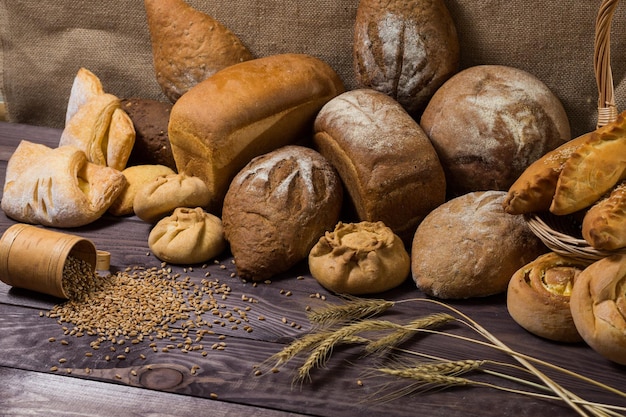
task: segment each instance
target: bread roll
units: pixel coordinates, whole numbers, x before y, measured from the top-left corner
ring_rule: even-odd
[[[583,341],[574,324],[570,308],[570,297],[573,285],[581,272],[587,267],[589,263],[564,257],[554,252],[549,252],[539,257],[516,271],[509,283],[507,291],[507,308],[510,315],[519,325],[535,335],[552,340],[562,342],[577,342]]]
[[[318,59],[307,55],[295,54],[283,54],[248,61],[228,67],[202,82],[185,94],[172,108],[169,125],[169,137],[178,171],[204,180],[212,195],[208,211],[219,212],[230,181],[252,158],[296,141],[310,134],[314,118],[323,105],[343,91],[343,84],[333,69]]]
[[[570,305],[573,319],[578,331],[587,344],[607,359],[626,366],[626,255],[613,255],[613,256],[601,259],[592,264],[583,271],[575,282],[570,299]]]
[[[135,142],[128,161],[128,166],[137,165],[163,165],[168,167],[175,171],[176,165],[172,153],[168,135],[168,125],[172,104],[152,99],[136,98],[121,99],[121,107],[129,116],[133,124],[136,133]]]
[[[461,299],[487,296],[505,292],[512,276],[519,269],[548,250],[528,227],[521,216],[512,216],[504,212],[502,205],[506,193],[502,191],[486,191],[469,193],[446,202],[431,212],[420,225],[415,234],[411,251],[412,275],[417,287],[427,294],[444,299]]]
[[[430,211],[445,201],[445,177],[438,158],[432,145],[420,127],[396,101],[384,94],[370,89],[359,89],[344,93],[329,102],[319,113],[315,122],[314,144],[338,171],[353,204],[360,221],[376,222],[382,221],[409,246],[417,226]]]
[[[234,179],[224,200],[223,220],[226,238],[230,244],[238,273],[243,279],[264,280],[287,270],[307,257],[312,247],[327,230],[331,230],[338,221],[343,195],[340,179],[331,165],[317,151],[301,146],[287,146],[253,159]]]
[[[135,214],[134,205],[135,196],[144,186],[154,181],[157,177],[169,175],[175,173],[170,168],[162,165],[137,165],[126,168],[122,173],[126,179],[126,184],[118,197],[109,208],[109,212],[113,215],[118,216],[122,216]]]
[[[353,50],[355,72],[357,84],[363,88],[371,88],[384,93],[394,98],[414,117],[419,117],[434,93],[443,83],[458,70],[459,58],[459,45],[455,25],[443,0],[419,0],[401,1],[361,0],[358,4],[355,22]]]
[[[165,95],[173,102],[195,85],[222,69],[228,66],[251,59],[253,55],[234,33],[211,16],[195,9],[182,0],[144,0],[152,48],[153,58],[157,81]]]
[[[496,190],[507,190],[529,165],[551,150],[571,139],[568,119],[562,104],[543,82],[527,72],[511,67],[496,65],[482,65],[468,68],[456,74],[439,88],[427,106],[421,118],[420,124],[432,142],[440,158],[446,174],[450,196],[457,196],[473,191]]]
[[[46,146],[22,140],[7,163],[5,182],[1,205],[6,215],[17,221],[47,226],[65,228],[82,226],[93,222],[103,215],[122,191],[126,183],[125,177],[118,170],[89,162],[83,151],[71,146],[64,146],[52,149]]]
[[[615,121],[592,133],[589,137],[566,161],[560,174],[550,210],[555,215],[565,215],[577,212],[590,206],[622,180],[626,178],[626,160],[623,156],[626,152],[626,111],[618,116]]]
[[[330,290],[340,294],[358,295],[378,293],[389,290],[403,283],[410,273],[410,258],[401,239],[396,235],[382,222],[374,222],[346,223],[339,222],[334,230],[326,232],[319,240],[311,250],[308,258],[309,268],[312,275],[321,285]]]

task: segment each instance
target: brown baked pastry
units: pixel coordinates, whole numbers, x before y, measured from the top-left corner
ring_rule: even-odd
[[[134,126],[136,134],[135,142],[128,161],[128,165],[164,165],[176,171],[176,166],[172,153],[168,135],[168,125],[172,104],[152,99],[135,98],[121,99],[121,107],[129,116]]]
[[[208,208],[209,212],[219,212],[230,181],[252,158],[310,136],[314,118],[323,105],[343,91],[343,84],[334,70],[321,60],[307,55],[293,54],[282,54],[251,60],[225,68],[199,84],[178,100],[172,109],[169,126],[169,137],[178,172],[201,178],[206,183],[212,198]]]
[[[588,140],[591,131],[567,142],[546,154],[530,165],[510,187],[506,198],[503,204],[506,212],[514,215],[548,211],[555,193],[557,181],[565,163],[578,147]]]
[[[190,265],[204,262],[214,258],[226,249],[226,242],[224,238],[222,222],[218,217],[206,212],[201,208],[186,208],[182,207],[176,209],[171,215],[160,220],[150,232],[148,240],[149,246],[156,257],[163,261],[174,264],[185,264]]]
[[[205,183],[200,179],[196,177],[190,177],[184,174],[172,174],[157,177],[140,188],[135,195],[133,204],[136,215],[143,220],[150,223],[155,223],[162,218],[171,214],[176,208],[183,207],[206,207],[210,200],[210,195]]]
[[[519,325],[535,335],[555,341],[571,343],[582,341],[573,321],[570,308],[570,297],[573,285],[581,272],[587,267],[589,263],[564,257],[554,252],[549,252],[532,261],[515,272],[509,283],[507,293],[507,306],[509,314]]]
[[[384,93],[394,98],[414,117],[419,117],[436,90],[458,70],[459,58],[459,45],[455,25],[443,0],[429,1],[418,0],[402,1],[361,0],[358,5],[356,14],[353,49],[355,73],[357,84],[363,88],[371,88]]]
[[[68,124],[71,118],[75,115],[79,108],[93,98],[97,96],[105,93],[100,80],[94,73],[85,68],[80,68],[75,77],[71,89],[66,112],[65,124]]]
[[[595,203],[584,215],[582,225],[582,237],[593,247],[600,250],[614,250],[626,247],[626,182],[621,182],[611,191],[609,196]]]
[[[585,342],[604,357],[619,364],[626,365],[626,255],[614,255],[595,262],[583,271],[575,282],[572,292],[570,302],[571,310],[575,325]]]
[[[487,296],[505,292],[511,278],[516,271],[548,250],[528,227],[522,216],[511,216],[504,212],[502,204],[507,192],[499,191],[485,191],[469,193],[446,202],[431,212],[419,226],[415,234],[411,251],[412,275],[417,287],[427,294],[444,299],[461,299]]]
[[[418,225],[431,210],[444,202],[446,185],[444,173],[434,148],[420,127],[395,100],[380,92],[370,89],[359,89],[344,93],[330,101],[319,113],[316,119],[314,141],[316,147],[332,164],[338,171],[357,213],[359,220],[371,222],[382,221],[409,246]]]
[[[174,171],[168,167],[160,165],[139,165],[126,168],[122,172],[126,179],[126,185],[120,195],[109,208],[109,212],[113,215],[118,216],[122,216],[135,214],[134,205],[135,196],[144,186],[152,182],[158,177],[174,174]]]
[[[312,149],[300,146],[286,146],[254,159],[239,172],[232,182],[224,200],[223,219],[225,234],[233,255],[238,273],[243,279],[264,280],[287,270],[307,257],[312,247],[327,230],[331,230],[338,221],[343,195],[341,182],[335,171],[325,158]]]
[[[233,32],[212,17],[190,6],[182,0],[144,0],[153,53],[153,58],[157,81],[166,96],[174,103],[188,90],[221,69],[237,63],[252,59],[252,54]]]
[[[433,143],[446,173],[449,196],[458,196],[469,192],[489,190],[507,190],[528,166],[545,154],[571,139],[567,115],[560,101],[542,81],[522,70],[502,65],[480,65],[463,70],[452,77],[439,88],[427,106],[420,120],[420,124]]]
[[[410,274],[410,258],[401,239],[396,235],[382,222],[369,222],[351,223],[345,224],[340,221],[332,232],[328,231],[311,250],[308,258],[309,268],[312,275],[321,285],[330,290],[340,294],[358,295],[378,293],[389,290],[403,283]]]
[[[579,147],[566,162],[560,174],[552,203],[550,208],[551,212],[557,215],[564,215],[573,213],[586,208],[590,206],[606,193],[610,191],[618,182],[626,178],[626,159],[622,158],[626,151],[626,111],[618,116],[616,120],[591,134],[587,141]]]
[[[27,141],[21,141],[8,162],[5,182],[1,205],[6,215],[20,222],[63,228],[83,226],[100,218],[120,194],[126,182],[122,173],[112,168],[90,163],[83,152],[71,146],[64,146],[53,149]]]

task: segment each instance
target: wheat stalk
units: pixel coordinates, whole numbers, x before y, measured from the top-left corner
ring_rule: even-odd
[[[309,322],[324,326],[330,326],[335,324],[342,323],[374,316],[381,313],[395,305],[395,302],[379,299],[361,299],[348,296],[344,296],[347,302],[340,305],[334,305],[321,310],[312,310],[308,315]]]
[[[456,319],[448,313],[438,313],[419,318],[410,322],[409,324],[392,332],[388,335],[375,340],[370,341],[365,348],[368,353],[378,352],[400,344],[407,340],[419,331],[423,329],[428,329],[437,328]]]

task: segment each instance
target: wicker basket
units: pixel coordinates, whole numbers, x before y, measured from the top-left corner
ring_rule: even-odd
[[[557,216],[550,213],[533,213],[524,216],[529,227],[551,250],[564,256],[589,261],[594,261],[618,253],[626,253],[626,248],[614,251],[604,251],[593,248],[582,237],[580,221],[574,216]],[[610,36],[612,19],[619,0],[603,0],[597,15],[596,24],[594,50],[594,68],[599,96],[598,103],[597,128],[606,125],[616,120],[618,113],[614,98],[614,88],[610,60]]]

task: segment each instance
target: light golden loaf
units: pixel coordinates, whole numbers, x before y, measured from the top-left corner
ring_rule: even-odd
[[[589,263],[565,257],[553,252],[548,252],[532,261],[515,272],[509,283],[507,291],[507,309],[512,318],[522,327],[531,333],[544,338],[560,342],[570,343],[582,341],[573,320],[570,307],[570,297],[573,286],[580,273],[587,267]]]
[[[252,54],[233,32],[213,17],[193,8],[182,0],[144,0],[153,54],[153,59],[157,81],[165,95],[173,103],[192,87],[225,67],[254,58]]]
[[[410,274],[410,258],[401,239],[396,235],[382,222],[371,222],[345,223],[339,222],[333,231],[328,231],[319,240],[311,250],[308,257],[309,268],[312,275],[323,287],[339,294],[359,295],[380,293],[396,287],[403,283]]]
[[[433,146],[421,128],[397,101],[380,92],[370,89],[357,89],[342,94],[332,100],[322,108],[315,121],[314,145],[331,163],[339,173],[360,221],[374,222],[381,221],[409,245],[417,226],[428,213],[445,201],[446,182],[444,172]]]
[[[40,144],[22,141],[8,162],[3,196],[1,205],[7,216],[21,222],[62,228],[77,227],[91,223],[101,217],[123,190],[126,180],[122,173],[114,169],[89,162],[83,151],[70,146],[64,146],[52,149]]]
[[[310,136],[313,120],[324,104],[344,90],[343,84],[334,70],[324,62],[311,56],[300,54],[282,54],[251,60],[225,68],[197,85],[181,97],[173,106],[168,127],[170,141],[178,172],[201,178],[206,184],[212,197],[207,211],[220,212],[225,194],[233,177],[253,158]]]
[[[579,276],[575,282],[570,298],[571,313],[576,327],[585,342],[601,355],[610,360],[619,364],[626,365],[626,255],[614,255],[599,260],[587,267]]]
[[[581,229],[583,238],[593,247],[600,250],[614,250],[626,247],[626,183],[622,182],[615,187],[606,198],[604,198],[595,203],[584,215]]]
[[[626,126],[626,113],[621,113],[616,120],[596,131],[572,154],[565,163],[559,177],[550,210],[555,215],[565,215],[577,212],[590,206],[606,193],[610,191],[618,182],[626,178]]]

